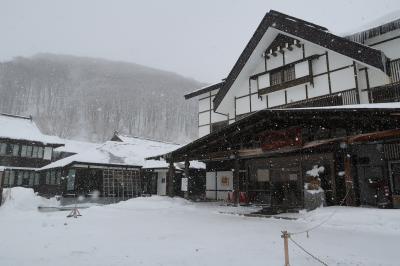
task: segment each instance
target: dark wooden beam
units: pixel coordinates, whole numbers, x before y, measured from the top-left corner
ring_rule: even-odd
[[[189,175],[189,171],[190,163],[188,159],[186,158],[184,166],[185,166],[184,172],[185,176],[186,179],[187,177],[187,189],[184,193],[184,197],[185,199],[189,199],[189,194],[190,188],[189,190],[190,183],[189,179],[190,179]]]

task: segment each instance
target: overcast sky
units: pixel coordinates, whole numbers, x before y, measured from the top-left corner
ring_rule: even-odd
[[[42,52],[57,53],[106,58],[115,60],[133,62],[178,73],[205,82],[215,82],[226,76],[266,12],[273,9],[325,26],[335,33],[350,32],[386,14],[400,9],[400,0],[304,0],[300,1],[292,0],[146,0],[139,1],[127,0],[0,0],[0,61],[9,60],[16,56],[29,56]]]

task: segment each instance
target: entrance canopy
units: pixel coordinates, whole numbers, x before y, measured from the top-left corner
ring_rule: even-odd
[[[164,159],[170,162],[189,160],[221,160],[246,156],[261,156],[268,153],[270,146],[265,145],[265,138],[271,137],[269,144],[281,142],[286,139],[286,143],[276,146],[275,152],[283,152],[326,144],[332,141],[369,141],[383,137],[387,138],[400,136],[400,103],[390,103],[386,104],[374,104],[339,106],[316,108],[274,109],[265,109],[249,115],[217,131],[196,140],[176,150],[166,154],[152,157],[146,159]],[[338,131],[338,135],[317,138],[299,139],[307,130],[311,134],[322,132],[326,129],[333,131]],[[284,131],[278,141],[274,141],[274,136],[280,131]],[[296,129],[302,131],[296,136]]]

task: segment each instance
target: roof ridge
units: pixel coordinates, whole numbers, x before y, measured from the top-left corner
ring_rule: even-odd
[[[157,142],[168,144],[178,145],[182,145],[181,144],[172,142],[164,141],[153,139],[146,137],[134,136],[118,133],[116,133],[117,135],[129,138],[133,138],[143,140],[145,140]]]
[[[30,120],[32,121],[33,120],[32,115],[28,116],[17,115],[8,113],[0,113],[0,115],[14,118],[18,118]]]

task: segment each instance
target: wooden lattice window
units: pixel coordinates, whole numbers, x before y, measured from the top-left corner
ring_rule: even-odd
[[[287,82],[295,79],[295,67],[293,66],[288,68],[287,68],[283,70],[283,82]]]
[[[277,85],[280,84],[291,81],[295,79],[295,69],[294,65],[292,66],[286,67],[282,69],[277,70],[270,73],[270,82],[271,86]]]
[[[277,71],[275,72],[271,72],[270,77],[270,82],[271,86],[278,85],[276,84],[281,84],[282,82],[282,73],[281,71]]]

